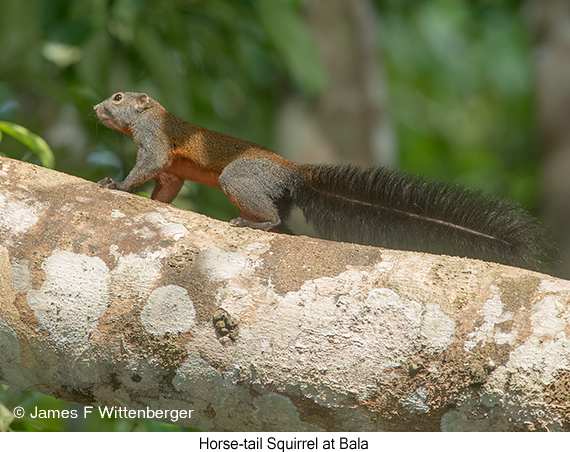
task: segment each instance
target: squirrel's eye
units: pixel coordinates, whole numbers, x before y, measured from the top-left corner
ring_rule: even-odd
[[[123,99],[123,95],[119,93],[117,94],[113,97],[113,101],[118,102],[119,102]]]

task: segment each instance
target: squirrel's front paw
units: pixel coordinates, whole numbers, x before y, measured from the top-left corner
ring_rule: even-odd
[[[107,177],[103,179],[99,181],[98,180],[98,185],[103,188],[116,189],[118,189],[117,183],[112,179],[108,177]]]

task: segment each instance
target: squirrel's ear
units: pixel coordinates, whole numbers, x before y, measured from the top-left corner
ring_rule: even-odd
[[[137,111],[140,112],[144,111],[148,106],[150,101],[150,99],[148,95],[144,93],[142,93],[137,97],[135,106]]]

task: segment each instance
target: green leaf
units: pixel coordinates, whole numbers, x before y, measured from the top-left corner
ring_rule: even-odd
[[[172,47],[164,43],[160,36],[153,29],[146,27],[139,27],[136,32],[135,38],[133,44],[141,59],[146,62],[149,71],[155,84],[163,95],[171,111],[178,116],[183,117],[189,116],[189,108],[186,100],[187,98],[183,74],[180,69],[173,52]]]
[[[0,402],[0,432],[7,432],[10,426],[10,425],[14,419],[14,416],[12,412],[5,406]]]
[[[53,152],[44,139],[21,126],[10,122],[0,121],[0,134],[3,132],[11,136],[19,141],[29,148],[32,152],[38,156],[43,166],[49,168],[53,168],[55,164],[55,160]]]
[[[301,19],[299,13],[295,10],[293,5],[283,0],[256,0],[255,4],[259,20],[275,49],[280,55],[293,78],[304,92],[310,95],[318,93],[325,86],[326,78],[324,69],[320,61],[314,41],[308,29]]]
[[[0,156],[4,157],[8,157],[7,156],[5,153],[1,152],[0,151]],[[0,132],[0,142],[2,141],[3,135],[1,131]]]

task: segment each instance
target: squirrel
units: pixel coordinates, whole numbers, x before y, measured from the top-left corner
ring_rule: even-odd
[[[262,146],[187,123],[170,113],[159,103],[144,93],[117,92],[93,108],[104,126],[132,135],[137,147],[136,165],[121,183],[107,177],[97,183],[102,187],[127,191],[149,180],[157,181],[150,199],[168,203],[173,202],[186,179],[221,189],[239,210],[239,217],[230,221],[231,225],[275,231],[287,218],[293,206],[299,207],[320,236],[327,239],[398,249],[468,257],[536,270],[542,268],[546,245],[542,229],[537,220],[515,203],[454,184],[428,179],[388,168],[369,168],[350,165],[301,165],[290,162]]]

